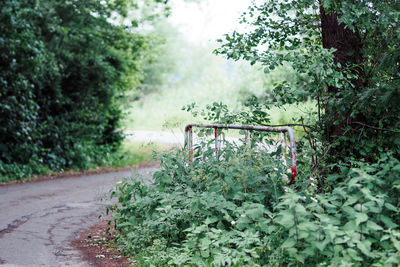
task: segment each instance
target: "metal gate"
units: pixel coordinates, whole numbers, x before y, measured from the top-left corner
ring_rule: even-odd
[[[216,155],[218,158],[219,142],[219,138],[218,129],[233,129],[246,130],[246,141],[250,141],[250,131],[276,132],[279,132],[284,134],[287,133],[289,137],[291,154],[291,163],[292,161],[291,170],[291,179],[288,184],[289,186],[295,182],[295,178],[297,174],[297,169],[296,148],[294,132],[292,128],[288,127],[281,127],[259,126],[245,125],[223,124],[200,124],[194,123],[192,124],[188,124],[185,128],[185,145],[189,151],[189,161],[192,162],[193,154],[193,127],[204,128],[213,128],[214,132]]]

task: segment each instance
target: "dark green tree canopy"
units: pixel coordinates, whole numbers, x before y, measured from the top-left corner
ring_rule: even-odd
[[[28,164],[32,162],[39,162],[55,170],[74,167],[83,168],[94,156],[102,154],[96,152],[97,147],[116,147],[122,135],[117,131],[121,115],[120,100],[126,90],[135,89],[142,78],[142,58],[149,50],[150,46],[146,37],[137,33],[135,18],[133,23],[126,23],[128,11],[146,3],[141,1],[109,0],[62,1],[44,0],[39,1],[21,0],[4,0],[0,9],[0,164]],[[154,0],[148,2],[154,9],[164,1]]]

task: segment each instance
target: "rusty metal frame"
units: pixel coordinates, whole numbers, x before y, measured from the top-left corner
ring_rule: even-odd
[[[218,136],[219,138],[218,129],[233,129],[246,130],[246,142],[249,142],[250,138],[250,131],[276,132],[287,133],[289,137],[291,154],[291,160],[292,164],[291,169],[291,179],[288,184],[289,185],[293,184],[297,175],[297,165],[296,150],[295,137],[293,129],[289,127],[281,127],[261,126],[245,125],[223,124],[201,124],[194,123],[186,125],[185,130],[185,145],[189,151],[189,161],[192,162],[193,154],[193,127],[204,128],[213,128],[215,133],[215,141],[216,155],[218,158],[219,143]]]

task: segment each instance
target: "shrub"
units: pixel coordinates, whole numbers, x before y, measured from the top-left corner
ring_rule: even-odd
[[[309,266],[321,265],[338,266],[394,266],[400,259],[399,199],[400,181],[400,162],[390,155],[383,155],[376,164],[356,163],[349,169],[342,167],[343,174],[326,177],[333,189],[319,194],[315,193],[307,176],[301,170],[296,187],[288,187],[284,181],[286,170],[280,154],[228,145],[221,151],[221,161],[215,158],[214,150],[206,142],[196,148],[198,152],[193,162],[188,164],[187,152],[160,153],[161,169],[153,175],[154,182],[150,184],[132,179],[119,183],[111,195],[118,198],[118,204],[110,208],[118,232],[117,241],[125,253],[134,257],[144,266],[180,265],[191,266],[288,266],[302,264]]]
[[[0,158],[4,171],[0,171],[1,178],[31,176],[30,170],[35,171],[31,158],[39,158],[39,164],[54,171],[60,171],[67,168],[86,168],[92,165],[94,160],[92,156],[101,157],[104,145],[116,151],[122,139],[122,132],[118,130],[122,116],[121,101],[126,91],[137,88],[143,73],[143,56],[151,51],[148,38],[143,35],[133,31],[133,27],[115,24],[115,17],[125,17],[130,1],[97,0],[75,1],[54,1],[4,0],[0,9]],[[160,11],[157,7],[165,2],[155,0],[151,7]],[[145,3],[150,6],[151,0]]]

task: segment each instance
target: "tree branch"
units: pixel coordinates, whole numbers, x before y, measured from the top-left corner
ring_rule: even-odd
[[[387,131],[395,133],[400,133],[400,130],[394,130],[386,128],[381,128],[365,124],[365,123],[354,121],[356,122],[350,122],[353,124],[357,124],[370,128],[377,130],[383,131]]]
[[[288,124],[272,125],[262,124],[262,126],[276,127],[280,127],[289,126],[287,127],[294,126],[300,126],[304,128],[305,127],[309,128],[315,131],[317,129],[314,127],[309,125],[299,124],[291,123],[293,124]]]

